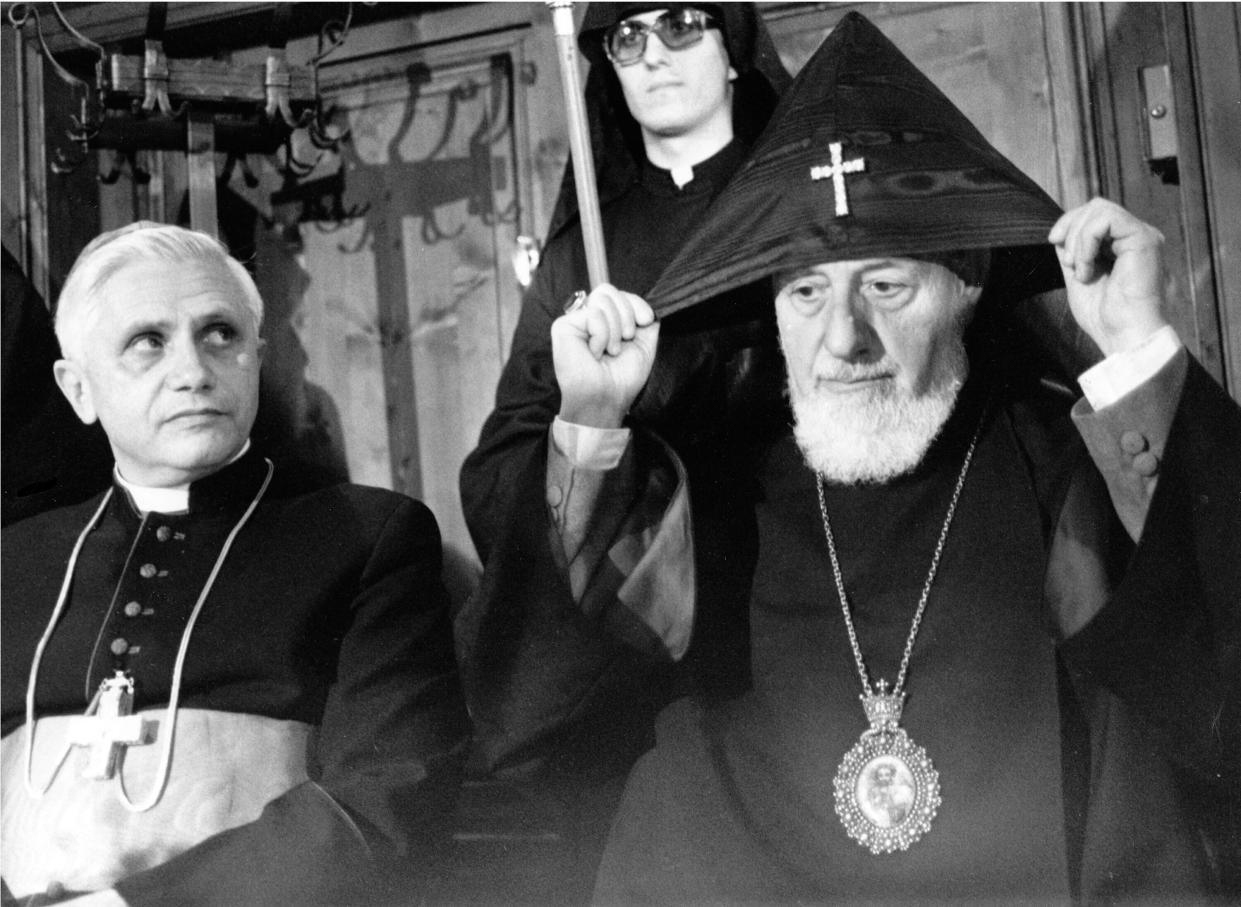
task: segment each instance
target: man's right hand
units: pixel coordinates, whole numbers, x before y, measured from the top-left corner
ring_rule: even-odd
[[[660,326],[649,305],[641,297],[620,290],[609,284],[602,284],[590,293],[584,305],[556,319],[551,326],[553,361],[561,395],[560,418],[569,422],[601,428],[619,428],[630,406],[648,378],[654,362]]]

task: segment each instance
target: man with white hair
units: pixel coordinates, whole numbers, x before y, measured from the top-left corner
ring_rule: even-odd
[[[1241,410],[1190,355],[1167,320],[1160,233],[1102,198],[1066,212],[989,144],[939,90],[860,14],[847,14],[794,81],[762,139],[646,299],[605,286],[551,327],[556,372],[566,401],[591,414],[590,431],[620,434],[618,461],[585,466],[553,453],[547,471],[598,501],[568,514],[560,535],[594,557],[588,576],[610,628],[641,620],[671,658],[719,604],[685,571],[685,539],[733,531],[751,540],[745,629],[738,647],[698,653],[726,663],[743,651],[740,689],[699,682],[659,715],[656,744],[632,771],[598,874],[598,904],[1206,902],[1241,892],[1241,535]],[[725,524],[686,520],[686,477],[673,452],[626,417],[652,368],[666,315],[691,306],[709,314],[723,292],[768,277],[791,404],[718,456],[748,462],[747,502]],[[1037,294],[1063,283],[1069,316],[1104,356],[1078,378],[1086,397],[1075,402],[1021,319]],[[575,663],[554,678],[559,696],[585,705],[616,677]]]
[[[91,904],[338,904],[383,898],[386,885],[426,879],[455,791],[468,732],[453,655],[437,525],[424,505],[392,492],[350,485],[314,489],[252,448],[248,437],[257,411],[263,306],[253,279],[213,238],[184,229],[143,222],[102,235],[85,249],[66,280],[55,317],[63,358],[54,364],[56,381],[83,423],[101,422],[115,457],[113,488],[89,502],[43,514],[5,529],[3,551],[3,877],[6,897]]]

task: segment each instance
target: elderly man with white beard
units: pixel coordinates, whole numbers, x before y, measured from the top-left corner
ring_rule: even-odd
[[[840,483],[885,482],[915,468],[948,418],[969,371],[963,332],[981,292],[982,267],[973,268],[972,286],[943,264],[914,257],[824,263],[777,276],[776,310],[782,349],[788,366],[788,391],[795,418],[794,435],[809,464],[828,481]],[[959,256],[980,265],[984,255]]]
[[[924,901],[1206,899],[1238,893],[1241,628],[1241,411],[1186,350],[1167,320],[1161,234],[1119,206],[1099,198],[1066,213],[983,139],[959,111],[865,18],[848,14],[802,71],[746,163],[646,299],[603,286],[551,328],[564,417],[613,455],[594,458],[589,444],[550,454],[547,497],[569,573],[606,624],[630,635],[640,622],[674,660],[712,601],[696,595],[687,554],[704,532],[748,531],[753,553],[741,689],[698,686],[661,713],[655,746],[634,768],[596,881],[598,903],[795,903]],[[769,276],[790,405],[719,456],[747,458],[754,482],[733,526],[688,524],[684,472],[660,440],[625,426],[626,412],[651,371],[663,317]],[[1103,360],[1076,377],[1086,396],[1076,401],[1062,382],[1056,332],[1031,317],[1067,298],[1066,318],[1098,347]],[[564,683],[583,692],[616,679],[564,670]],[[1063,283],[1065,297],[1033,298]]]

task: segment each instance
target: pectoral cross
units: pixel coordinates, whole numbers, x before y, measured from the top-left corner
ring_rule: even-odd
[[[113,677],[105,679],[101,684],[96,711],[92,714],[74,718],[69,729],[70,744],[91,747],[88,762],[81,775],[85,779],[106,780],[115,775],[118,760],[123,747],[151,743],[157,723],[131,713],[133,704],[133,680],[118,669]]]
[[[865,160],[860,158],[844,162],[841,142],[834,142],[829,145],[831,164],[812,167],[810,172],[811,180],[832,179],[835,196],[835,216],[843,216],[849,213],[844,180],[844,174],[863,172],[865,168]]]

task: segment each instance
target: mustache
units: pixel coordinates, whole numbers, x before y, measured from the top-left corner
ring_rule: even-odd
[[[893,362],[886,357],[872,363],[854,363],[835,361],[829,363],[825,368],[816,369],[814,377],[818,380],[845,382],[867,380],[894,376],[896,370]]]

